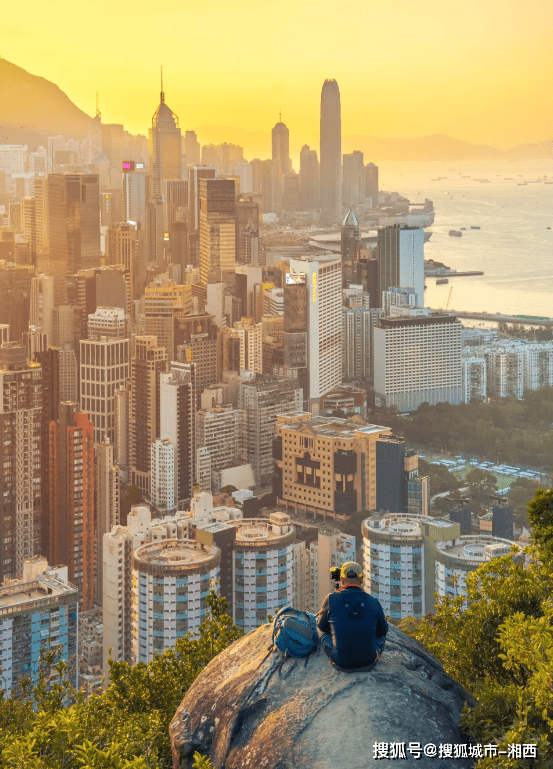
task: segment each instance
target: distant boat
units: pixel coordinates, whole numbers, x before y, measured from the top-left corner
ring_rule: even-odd
[[[435,281],[437,285],[446,284],[449,282],[448,279],[449,278],[439,278]]]
[[[471,229],[476,230],[478,230],[482,228],[479,226],[471,226]]]
[[[460,230],[465,231],[466,229],[466,227],[461,227]]]
[[[450,230],[449,233],[450,236],[461,237],[462,237],[462,232],[455,230]]]

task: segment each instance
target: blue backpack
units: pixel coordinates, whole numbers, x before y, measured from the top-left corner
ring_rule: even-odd
[[[303,612],[288,606],[281,609],[276,615],[273,622],[272,647],[276,647],[287,656],[299,658],[306,657],[317,648],[318,640],[316,617],[308,612]]]

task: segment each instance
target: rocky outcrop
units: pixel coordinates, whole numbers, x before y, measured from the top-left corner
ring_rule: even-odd
[[[170,726],[174,769],[189,769],[195,750],[210,757],[216,769],[335,769],[342,766],[351,769],[379,766],[470,768],[473,762],[465,757],[449,760],[423,756],[418,760],[409,750],[409,743],[457,745],[463,743],[458,727],[460,711],[470,696],[446,674],[441,664],[418,643],[391,625],[382,658],[371,672],[345,673],[334,668],[321,648],[307,659],[284,659],[280,653],[267,654],[272,627],[264,625],[234,643],[210,662],[188,691]],[[373,759],[374,743],[404,743],[406,758],[402,760]]]

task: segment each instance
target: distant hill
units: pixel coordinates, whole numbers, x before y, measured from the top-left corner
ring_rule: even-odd
[[[58,86],[44,78],[33,75],[16,65],[0,58],[0,144],[27,144],[30,148],[45,144],[47,137],[62,134],[69,138],[84,139],[87,135],[91,117],[78,108]],[[553,154],[553,139],[539,143],[519,145],[506,151],[485,145],[477,145],[441,134],[417,138],[396,138],[386,139],[360,135],[343,137],[343,152],[362,150],[367,161],[406,160],[452,160],[466,158],[551,158]],[[262,131],[253,131],[232,126],[204,126],[196,130],[201,143],[220,143],[226,141],[244,146],[247,159],[270,156],[271,150],[270,134]],[[292,155],[296,148],[291,145]]]
[[[83,139],[88,133],[89,116],[78,108],[58,86],[43,78],[31,74],[14,64],[0,58],[0,90],[1,96],[0,119],[0,144],[27,144],[30,148],[45,144],[47,137],[62,134],[68,138]]]
[[[467,158],[495,158],[504,156],[504,152],[499,149],[484,145],[477,145],[441,134],[416,138],[393,138],[387,139],[362,136],[349,136],[343,138],[343,147],[345,152],[360,150],[364,153],[366,158],[374,158],[380,161],[391,160],[449,160]]]

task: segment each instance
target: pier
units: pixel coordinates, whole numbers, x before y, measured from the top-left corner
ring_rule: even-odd
[[[444,314],[453,315],[461,319],[464,318],[492,322],[505,322],[519,325],[540,326],[553,326],[553,318],[537,316],[519,315],[510,315],[494,313],[478,312],[467,312],[450,310],[446,312],[440,309]]]

